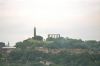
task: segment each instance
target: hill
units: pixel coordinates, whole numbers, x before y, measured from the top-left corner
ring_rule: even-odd
[[[100,41],[91,40],[85,41],[80,40],[82,39],[77,39],[65,38],[61,37],[61,38],[52,39],[48,39],[48,37],[45,41],[41,41],[35,40],[31,38],[27,39],[22,42],[17,42],[16,45],[16,49],[14,49],[11,53],[4,57],[5,59],[0,62],[2,62],[0,66],[2,65],[3,66],[7,66],[7,63],[10,66],[99,66],[100,64]],[[4,62],[5,61],[7,62]]]

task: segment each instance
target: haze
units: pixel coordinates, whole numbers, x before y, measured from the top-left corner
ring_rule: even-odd
[[[21,41],[25,39],[33,36],[33,29],[35,25],[37,28],[37,34],[43,36],[43,37],[47,37],[47,34],[52,33],[58,33],[62,35],[60,36],[73,38],[77,39],[81,39],[80,38],[84,40],[100,40],[100,0],[0,0],[0,41],[6,42],[10,41],[9,42],[13,44],[18,41]]]

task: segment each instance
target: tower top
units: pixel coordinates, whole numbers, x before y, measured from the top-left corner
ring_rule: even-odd
[[[10,45],[9,40],[8,42],[8,48]]]
[[[33,27],[36,28],[36,26]]]

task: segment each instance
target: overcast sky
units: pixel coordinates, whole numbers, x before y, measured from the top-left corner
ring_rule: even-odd
[[[34,24],[37,28],[37,34],[42,36],[47,37],[47,34],[50,33],[58,33],[65,37],[67,37],[79,39],[80,38],[84,40],[100,40],[100,0],[0,0],[0,41],[6,42],[10,41],[9,42],[13,44],[14,43],[18,41],[21,41],[25,39],[33,36],[33,30]]]

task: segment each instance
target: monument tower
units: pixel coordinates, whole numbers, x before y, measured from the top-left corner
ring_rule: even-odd
[[[34,37],[36,37],[36,27],[34,27]]]
[[[36,27],[34,27],[34,37],[31,37],[35,40],[40,40],[38,41],[43,40],[43,37],[36,34]]]

